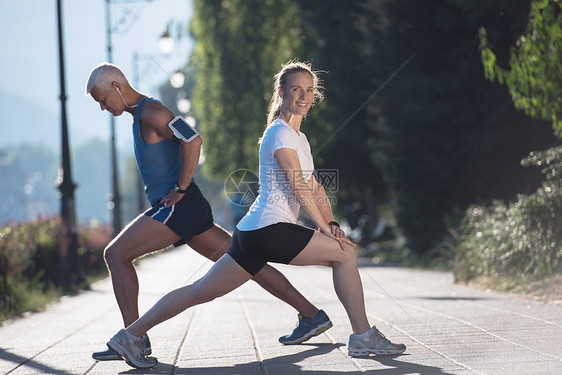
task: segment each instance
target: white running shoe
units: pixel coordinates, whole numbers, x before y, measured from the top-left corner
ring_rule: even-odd
[[[109,348],[103,351],[95,352],[92,354],[92,358],[99,361],[105,361],[120,360],[124,359]],[[146,333],[143,337],[144,342],[145,340],[143,355],[148,356],[152,353],[150,341]]]
[[[136,337],[128,333],[125,329],[121,329],[117,334],[113,336],[107,344],[109,348],[118,354],[131,366],[137,368],[150,368],[155,366],[158,362],[154,357],[146,357],[144,353],[145,349],[145,339]]]
[[[367,338],[361,338],[355,334],[351,334],[349,338],[348,349],[348,354],[351,356],[365,356],[371,353],[378,355],[395,355],[403,353],[406,349],[405,344],[395,344],[391,342],[374,326],[368,331],[369,334]]]

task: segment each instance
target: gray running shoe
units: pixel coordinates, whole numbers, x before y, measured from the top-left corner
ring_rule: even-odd
[[[355,334],[351,334],[349,338],[348,349],[348,354],[351,356],[365,356],[371,353],[378,355],[395,355],[403,353],[406,349],[405,344],[395,344],[391,342],[374,326],[369,331],[369,337],[366,339],[361,339]]]
[[[95,352],[91,355],[94,360],[103,361],[122,360],[122,358],[117,354],[110,349],[109,348],[103,351]]]
[[[92,353],[92,358],[99,361],[104,361],[121,360],[123,358],[110,349],[106,349],[106,350]],[[143,355],[148,356],[152,353],[150,341],[147,334],[143,335],[144,343],[144,350]]]
[[[147,357],[144,355],[145,341],[143,338],[138,338],[128,333],[125,329],[121,329],[117,334],[113,336],[107,344],[109,348],[118,354],[131,366],[137,368],[150,368],[155,366],[158,362],[154,357]]]
[[[144,339],[143,354],[146,356],[148,356],[152,354],[151,344],[149,338],[147,334],[146,334],[141,338]]]

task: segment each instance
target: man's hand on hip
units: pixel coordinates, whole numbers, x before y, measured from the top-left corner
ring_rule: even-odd
[[[181,200],[185,194],[183,193],[179,193],[174,190],[171,190],[158,202],[164,204],[165,207],[169,207],[175,204]]]

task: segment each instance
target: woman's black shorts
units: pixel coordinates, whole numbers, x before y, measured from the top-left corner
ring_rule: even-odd
[[[233,234],[231,246],[228,253],[237,263],[253,276],[256,274],[269,262],[288,264],[307,246],[315,230],[291,223],[276,223],[256,230],[246,231],[240,231],[236,229]]]

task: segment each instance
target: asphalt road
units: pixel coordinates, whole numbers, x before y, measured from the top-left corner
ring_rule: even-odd
[[[330,330],[302,345],[282,346],[276,338],[293,330],[297,312],[250,282],[228,295],[185,312],[149,331],[154,354],[161,362],[151,370],[133,370],[122,361],[98,362],[91,359],[91,353],[105,348],[105,343],[122,325],[109,280],[96,283],[91,290],[52,304],[43,312],[4,322],[0,327],[0,374],[106,374],[131,373],[212,375],[217,374],[273,375],[304,374],[461,374],[562,374],[562,305],[536,301],[513,295],[481,290],[454,284],[451,273],[363,265],[361,271],[369,319],[392,341],[406,343],[407,349],[403,355],[352,358],[347,355],[347,344],[350,327],[347,317],[334,292],[330,269],[319,267],[293,267],[276,265],[306,297],[327,312],[334,324]],[[139,266],[141,312],[145,311],[166,292],[201,277],[212,264],[185,246],[143,260]]]

